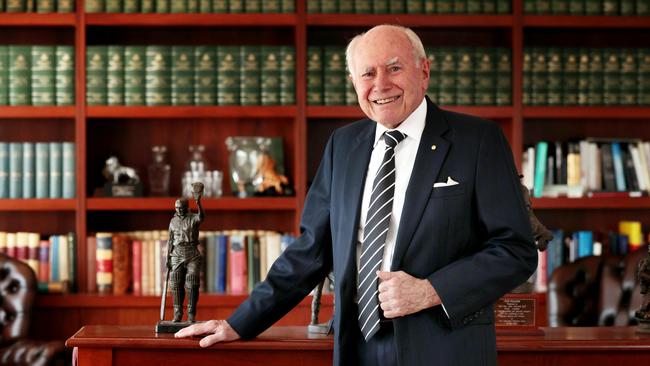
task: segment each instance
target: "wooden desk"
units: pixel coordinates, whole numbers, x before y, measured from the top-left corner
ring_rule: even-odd
[[[140,365],[148,364],[179,366],[196,366],[217,363],[221,366],[274,365],[308,366],[332,365],[332,337],[318,336],[309,336],[304,326],[273,327],[254,340],[219,344],[207,349],[201,349],[198,344],[199,338],[187,339],[175,339],[169,334],[156,335],[153,331],[153,326],[85,326],[66,342],[67,347],[79,347],[79,366]],[[497,336],[497,344],[500,366],[522,365],[567,366],[571,365],[610,366],[624,365],[634,361],[636,365],[650,364],[650,334],[635,333],[635,327],[609,327],[605,328],[542,328],[544,335],[524,336]]]

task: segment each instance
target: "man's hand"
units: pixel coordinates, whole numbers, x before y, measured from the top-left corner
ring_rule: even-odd
[[[202,347],[208,347],[218,342],[224,342],[238,340],[240,337],[232,327],[228,323],[226,320],[211,320],[204,323],[198,323],[184,328],[175,333],[175,338],[180,338],[210,334],[201,339],[199,345]]]
[[[384,313],[385,318],[394,318],[412,314],[427,308],[441,304],[440,298],[428,280],[416,278],[402,271],[392,272],[388,272],[376,271],[380,281],[378,288],[380,305]]]

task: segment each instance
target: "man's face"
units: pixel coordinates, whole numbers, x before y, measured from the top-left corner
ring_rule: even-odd
[[[175,204],[175,209],[177,214],[181,216],[185,215],[187,212],[187,207],[184,205],[179,201],[178,200]]]
[[[367,32],[359,42],[354,50],[350,67],[354,86],[356,91],[360,107],[368,117],[390,129],[395,128],[409,116],[418,106],[421,102],[428,86],[429,72],[429,65],[425,58],[419,61],[421,65],[417,66],[412,45],[406,35],[400,30],[382,27],[378,27]]]

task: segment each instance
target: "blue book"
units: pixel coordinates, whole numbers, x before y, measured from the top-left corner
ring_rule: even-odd
[[[60,272],[59,265],[60,267],[59,244],[59,236],[55,235],[50,236],[50,281],[53,282],[60,281]]]
[[[5,142],[0,142],[0,198],[9,198],[9,168],[10,164],[9,159],[9,144]]]
[[[614,167],[616,183],[616,190],[620,192],[624,192],[627,190],[625,181],[625,177],[623,159],[621,148],[619,143],[614,142],[611,144],[612,154],[612,158],[614,163]]]
[[[547,251],[547,274],[549,281],[551,277],[554,270],[563,264],[563,251],[564,247],[563,242],[564,232],[560,229],[555,229],[557,230],[552,230],[553,238],[548,244]]]
[[[593,232],[589,231],[578,231],[578,258],[589,256],[593,255]]]
[[[41,199],[49,198],[49,144],[47,143],[40,142],[35,144],[35,151],[36,155],[35,162],[35,197]]]
[[[22,143],[9,143],[9,198],[15,199],[22,198],[22,170],[23,166],[22,162],[23,158],[22,147],[23,147]]]
[[[75,148],[75,144],[71,142],[64,142],[62,145],[62,198],[74,198],[76,189]]]
[[[548,145],[546,141],[541,141],[537,143],[535,154],[536,158],[535,167],[535,173],[534,182],[533,197],[542,197],[546,175]]]
[[[216,248],[215,253],[217,257],[215,261],[216,269],[215,273],[216,277],[216,293],[226,293],[227,275],[228,238],[228,236],[224,234],[219,234],[216,238]]]
[[[50,142],[49,145],[49,159],[50,175],[49,198],[62,198],[62,144],[59,142]]]
[[[34,143],[28,142],[23,142],[23,164],[22,171],[23,169],[22,190],[22,197],[26,199],[30,199],[35,197],[35,150]]]

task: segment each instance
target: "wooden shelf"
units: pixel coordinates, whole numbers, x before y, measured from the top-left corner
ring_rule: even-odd
[[[417,14],[307,14],[306,21],[308,26],[326,26],[339,27],[343,26],[360,27],[364,27],[373,26],[377,24],[398,24],[411,27],[448,28],[452,27],[465,28],[469,28],[473,27],[484,28],[512,27],[514,23],[514,19],[512,15],[439,15]]]
[[[555,107],[541,106],[528,106],[523,108],[523,114],[524,118],[547,118],[594,119],[641,119],[650,120],[650,107],[622,106],[559,106]]]
[[[532,198],[532,206],[534,210],[553,209],[639,209],[650,209],[650,197],[628,198],[623,198],[614,197],[610,198]]]
[[[307,118],[353,118],[358,119],[366,117],[358,106],[307,106]],[[513,114],[513,108],[509,106],[441,106],[442,109],[456,112],[469,114],[485,118],[512,118]]]
[[[87,109],[87,117],[92,118],[203,118],[292,118],[296,116],[297,107],[293,106],[89,106]]]
[[[208,26],[212,27],[219,26],[295,26],[297,22],[297,18],[296,14],[283,13],[277,14],[263,14],[259,13],[253,14],[125,14],[103,13],[88,13],[86,16],[86,24],[96,26],[162,26],[166,27],[173,26],[187,26],[191,27],[202,26]]]
[[[0,119],[32,119],[37,118],[42,119],[65,118],[75,118],[75,106],[0,106]]]
[[[650,28],[650,17],[646,16],[583,16],[561,15],[527,15],[523,16],[523,27],[567,28]]]
[[[76,199],[0,199],[0,211],[74,211],[76,208]]]
[[[284,197],[278,198],[270,197],[248,198],[243,199],[231,197],[212,199],[207,198],[202,200],[202,205],[205,210],[219,210],[226,211],[249,210],[295,210],[297,207],[297,199],[294,197]],[[87,203],[87,210],[93,211],[174,211],[175,197],[166,197],[164,198],[88,198]]]
[[[67,26],[74,27],[76,23],[76,13],[50,13],[46,14],[36,13],[0,13],[0,26],[23,26],[27,27],[42,26]]]

